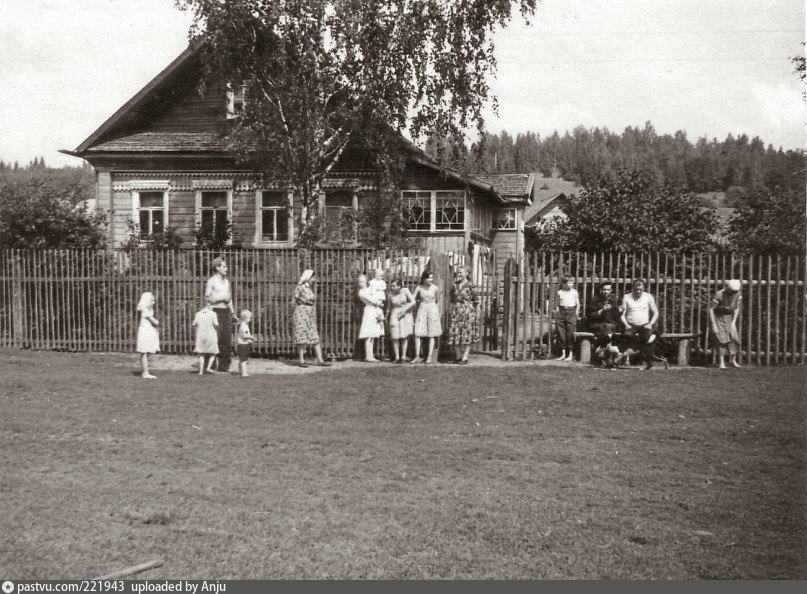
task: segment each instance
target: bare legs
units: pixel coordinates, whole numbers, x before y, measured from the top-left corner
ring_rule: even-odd
[[[463,345],[459,345],[455,348],[455,352],[456,358],[458,363],[467,363],[470,351],[471,344],[465,344]]]
[[[141,368],[141,377],[148,379],[155,379],[156,377],[149,372],[148,357],[148,353],[142,353],[140,358]]]
[[[321,347],[322,346],[318,343],[312,346],[315,354],[316,364],[323,366],[330,366],[330,364],[326,363],[323,358]],[[298,361],[299,365],[303,367],[307,366],[305,362],[304,353],[305,355],[305,345],[298,345],[297,348],[298,357]]]
[[[428,337],[428,345],[426,355],[422,361],[420,358],[420,345],[421,337],[415,336],[415,357],[412,361],[412,363],[420,363],[418,362],[432,363],[432,354],[434,347],[435,341],[435,337]]]
[[[730,363],[732,367],[737,368],[741,368],[740,364],[737,360],[737,354],[733,352],[730,356]],[[727,369],[726,361],[727,355],[719,355],[719,369],[723,370]]]
[[[213,373],[213,365],[216,360],[216,356],[211,354],[203,354],[198,357],[198,374],[201,375],[204,373]]]
[[[370,337],[365,339],[365,362],[378,362],[378,359],[375,358],[373,350],[374,344],[374,338]]]

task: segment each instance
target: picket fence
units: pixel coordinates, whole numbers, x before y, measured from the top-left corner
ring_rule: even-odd
[[[302,269],[315,269],[318,323],[324,353],[331,358],[352,357],[361,347],[356,338],[363,308],[356,298],[357,275],[382,267],[388,280],[398,276],[413,291],[425,267],[434,272],[440,286],[447,290],[454,266],[466,263],[480,289],[480,308],[484,331],[477,349],[494,350],[497,344],[496,289],[499,285],[493,252],[472,262],[466,254],[439,254],[425,250],[391,251],[352,249],[316,250],[240,250],[229,252],[190,251],[160,251],[22,250],[0,250],[0,347],[86,351],[133,351],[138,322],[136,306],[142,291],[152,291],[157,297],[156,316],[160,322],[161,350],[168,353],[190,354],[194,346],[192,320],[204,302],[203,295],[211,261],[221,254],[227,259],[235,307],[253,311],[253,332],[257,337],[253,352],[260,356],[284,356],[293,353],[292,304],[294,291]],[[440,291],[444,327],[448,328],[448,290]],[[385,355],[388,345],[380,341],[380,355]]]
[[[506,358],[534,359],[549,356],[553,347],[557,289],[562,275],[575,279],[584,310],[602,282],[612,282],[619,296],[630,290],[631,279],[643,276],[660,309],[659,328],[664,333],[692,333],[693,361],[714,359],[709,333],[708,307],[711,296],[728,278],[738,278],[743,282],[741,314],[738,321],[744,362],[759,364],[806,363],[807,335],[804,257],[794,256],[719,254],[535,252],[501,262],[493,251],[483,256],[422,250],[397,251],[356,249],[286,250],[188,251],[0,250],[0,346],[37,349],[131,352],[138,324],[136,305],[142,291],[155,292],[163,352],[185,354],[193,352],[193,315],[203,304],[203,294],[211,260],[222,254],[228,259],[235,306],[253,311],[253,331],[257,336],[254,352],[260,356],[286,356],[293,353],[292,298],[300,272],[307,267],[316,270],[317,318],[324,352],[334,359],[364,354],[356,339],[363,308],[356,298],[356,277],[382,267],[388,280],[397,275],[413,290],[424,268],[433,272],[441,289],[440,305],[445,330],[450,326],[449,288],[454,267],[462,262],[471,273],[479,291],[482,338],[474,349]],[[385,355],[388,345],[381,340],[379,355]]]
[[[728,279],[736,278],[742,281],[742,302],[738,325],[742,346],[742,358],[746,363],[767,364],[805,363],[807,355],[807,336],[805,288],[805,260],[800,256],[721,253],[678,254],[674,253],[591,253],[546,251],[525,254],[519,259],[511,258],[504,265],[503,307],[501,348],[503,358],[534,358],[547,356],[551,349],[556,312],[559,281],[564,275],[574,279],[581,298],[583,312],[602,283],[610,281],[619,297],[630,291],[632,279],[645,278],[647,291],[654,295],[659,311],[658,327],[662,333],[693,334],[692,348],[695,361],[711,361],[716,355],[710,336],[709,305],[711,297]]]

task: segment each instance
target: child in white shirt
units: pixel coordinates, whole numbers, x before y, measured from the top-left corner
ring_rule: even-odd
[[[195,351],[199,356],[198,374],[209,373],[213,373],[212,366],[219,352],[217,331],[218,319],[210,304],[208,304],[195,314],[193,325],[196,330],[195,347]]]
[[[561,280],[561,287],[557,292],[559,302],[557,326],[557,331],[562,350],[561,355],[557,360],[570,362],[573,361],[574,335],[579,317],[580,309],[580,301],[578,292],[574,287],[574,280],[564,276]]]
[[[245,309],[239,313],[239,322],[236,340],[236,350],[239,361],[239,369],[242,377],[248,377],[247,368],[247,363],[251,354],[251,346],[255,339],[254,335],[251,332],[249,325],[252,319],[252,315],[249,310]]]

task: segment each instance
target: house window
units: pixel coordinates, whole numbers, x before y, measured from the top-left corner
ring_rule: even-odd
[[[442,231],[460,231],[464,230],[465,217],[464,192],[436,192],[435,201],[435,230]]]
[[[357,238],[356,217],[355,207],[352,193],[344,191],[331,191],[326,194],[322,206],[322,238],[324,242],[338,244],[355,242]]]
[[[496,230],[516,230],[517,228],[516,209],[513,208],[509,209],[502,209],[497,211],[493,227]]]
[[[263,192],[261,198],[259,213],[260,242],[283,242],[287,241],[289,237],[288,226],[288,213],[286,205],[287,198],[285,194],[277,192]]]
[[[201,227],[215,236],[227,229],[228,216],[227,195],[227,191],[201,191],[200,219]]]
[[[465,227],[465,193],[461,191],[403,191],[403,199],[407,222],[407,229],[411,231],[463,231]]]
[[[137,217],[140,233],[142,237],[148,237],[154,234],[163,232],[167,221],[167,203],[166,196],[167,192],[159,191],[142,191],[138,193]]]
[[[243,111],[245,106],[246,84],[236,84],[228,83],[226,92],[227,102],[227,119],[234,119],[240,116]]]

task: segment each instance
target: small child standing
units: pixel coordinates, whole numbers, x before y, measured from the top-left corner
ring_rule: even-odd
[[[150,292],[144,292],[141,296],[137,308],[139,315],[139,323],[136,344],[136,351],[141,355],[140,359],[141,365],[141,377],[147,379],[155,379],[155,376],[149,372],[148,355],[153,354],[159,351],[159,335],[156,327],[160,324],[154,317],[154,313],[153,309],[156,303],[154,295]]]
[[[249,325],[252,319],[252,314],[249,310],[245,309],[239,313],[239,323],[236,340],[236,350],[239,361],[239,369],[242,377],[248,377],[247,368],[247,363],[251,354],[251,346],[255,339],[251,332]]]
[[[218,346],[218,338],[216,328],[218,325],[218,319],[210,304],[208,304],[195,314],[193,325],[196,329],[195,346],[195,351],[199,356],[199,367],[198,374],[201,375],[206,372],[213,373],[212,366],[219,351]]]

